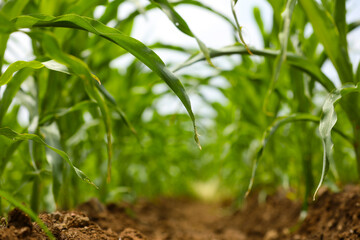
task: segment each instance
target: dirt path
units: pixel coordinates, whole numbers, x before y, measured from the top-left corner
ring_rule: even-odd
[[[46,223],[57,239],[105,239],[137,240],[150,239],[158,240],[169,239],[219,240],[232,239],[268,240],[279,239],[293,240],[314,239],[360,239],[360,187],[348,187],[341,193],[334,194],[327,191],[323,192],[316,202],[310,207],[308,216],[299,229],[293,228],[297,224],[300,211],[300,204],[292,202],[281,192],[267,198],[266,202],[259,204],[258,197],[252,196],[247,202],[243,209],[234,213],[229,210],[228,204],[215,204],[183,199],[159,199],[155,201],[140,201],[134,205],[124,204],[111,204],[105,207],[96,200],[92,200],[78,207],[77,211],[69,212],[57,212],[50,214],[40,214],[40,218]],[[26,216],[17,209],[9,213],[7,224],[3,219],[0,228],[0,239],[46,239],[41,229]]]

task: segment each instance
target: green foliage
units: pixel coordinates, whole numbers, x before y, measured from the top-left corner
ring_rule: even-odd
[[[242,28],[248,23],[238,21],[235,6],[241,8],[241,1],[229,0],[229,9],[233,14],[232,18],[200,1],[184,0],[174,1],[154,0],[141,7],[126,0],[102,1],[37,1],[10,0],[0,2],[0,141],[0,195],[17,206],[16,198],[27,202],[34,212],[71,207],[94,196],[104,201],[133,200],[140,196],[153,197],[160,195],[196,195],[212,186],[204,195],[220,198],[224,196],[241,197],[254,186],[272,190],[278,186],[295,188],[298,195],[307,200],[325,183],[338,185],[357,180],[360,172],[360,100],[357,87],[345,85],[359,83],[360,67],[354,72],[350,61],[347,34],[359,26],[359,22],[347,23],[345,1],[289,0],[267,0],[273,11],[272,29],[265,28],[261,10],[255,7],[253,13],[265,47],[259,50],[243,39]],[[149,46],[131,37],[135,20],[159,7],[178,30],[196,41],[198,50],[180,45],[156,42]],[[178,10],[181,5],[202,9],[216,16],[233,30],[234,44],[217,49],[210,49],[184,19]],[[32,59],[7,59],[5,52],[9,50],[9,42],[15,33],[31,40]],[[156,53],[159,49],[188,56],[187,60],[166,65]],[[337,71],[342,86],[337,88],[336,80],[324,75],[324,62],[330,62]],[[118,12],[126,3],[135,5],[126,17],[118,17]],[[120,58],[131,60],[114,69],[113,60]],[[199,112],[193,110],[189,96],[199,102]],[[202,152],[197,148],[192,139],[195,131],[195,140],[200,148],[198,130],[201,134]],[[227,62],[231,67],[224,69],[211,61]],[[167,113],[163,109],[173,108],[171,101],[176,101],[180,107]],[[9,209],[8,202],[0,201],[0,211]],[[101,7],[105,10],[95,18],[93,13]],[[191,68],[207,70],[201,75]],[[319,184],[315,189],[316,179],[320,179]],[[203,60],[211,64],[200,65]],[[181,112],[184,105],[187,115]],[[99,187],[94,189],[88,182]],[[219,96],[216,100],[212,94]]]

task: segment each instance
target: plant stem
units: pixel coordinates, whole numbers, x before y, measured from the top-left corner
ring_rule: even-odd
[[[40,200],[41,201],[39,198],[40,196],[40,191],[41,187],[40,186],[41,182],[39,178],[40,177],[35,177],[35,179],[33,183],[31,199],[31,204],[30,202],[31,208],[35,213],[38,213],[39,211]]]
[[[357,168],[359,179],[360,177],[360,120],[359,123],[354,125],[354,142],[353,146],[355,151],[355,155],[357,164]]]

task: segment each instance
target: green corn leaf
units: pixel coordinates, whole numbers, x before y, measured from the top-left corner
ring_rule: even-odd
[[[58,71],[70,74],[65,66],[57,62],[52,60],[44,62],[40,62],[35,60],[33,61],[19,61],[12,63],[0,77],[0,86],[7,84],[7,87],[4,93],[4,95],[0,103],[0,127],[4,116],[14,97],[16,93],[20,88],[20,86],[25,79],[31,74],[33,69],[39,69],[45,67],[51,70]]]
[[[245,196],[246,198],[249,194],[252,188],[254,182],[256,171],[258,164],[259,161],[262,156],[264,150],[271,136],[275,133],[278,128],[285,124],[294,122],[303,121],[319,122],[319,118],[310,114],[294,114],[294,115],[282,117],[277,118],[267,129],[264,133],[261,142],[261,144],[257,152],[256,157],[253,164],[251,177],[247,192],[246,192]]]
[[[97,85],[97,87],[101,93],[102,93],[105,98],[115,109],[121,118],[123,122],[135,136],[136,137],[139,142],[140,140],[137,133],[135,129],[131,123],[128,119],[126,115],[116,102],[115,98],[102,86],[101,85]]]
[[[70,74],[70,73],[65,66],[57,62],[52,60],[45,62],[40,62],[35,60],[30,62],[22,61],[18,61],[11,64],[0,77],[0,86],[7,84],[7,87],[1,100],[0,105],[0,127],[5,114],[9,107],[16,93],[20,88],[20,86],[25,79],[31,74],[33,69],[39,69],[45,67],[51,70],[57,71],[65,73]]]
[[[115,0],[109,3],[108,4],[103,15],[100,17],[99,21],[105,24],[107,23],[114,18],[117,14],[119,6],[125,0]]]
[[[315,34],[320,41],[323,45],[326,52],[338,73],[340,79],[342,83],[346,83],[353,82],[352,66],[349,58],[346,46],[342,41],[345,41],[344,36],[340,36],[340,33],[338,27],[344,24],[338,23],[341,25],[336,25],[334,20],[331,15],[314,0],[299,0],[303,8],[313,27]],[[343,13],[337,13],[337,19],[343,18]]]
[[[178,97],[181,101],[186,109],[193,123],[195,135],[194,138],[199,147],[200,147],[195,120],[195,117],[192,111],[191,104],[187,94],[179,79],[170,71],[166,68],[163,62],[154,52],[139,41],[123,34],[117,30],[109,27],[93,19],[72,14],[56,17],[40,15],[36,16],[22,16],[18,17],[13,20],[17,28],[53,27],[61,27],[85,30],[100,36],[120,46],[132,54],[162,78]]]
[[[45,67],[51,70],[64,73],[67,74],[72,74],[66,66],[57,62],[54,60],[48,60],[50,61],[42,62],[42,63]]]
[[[207,62],[212,66],[214,66],[212,62],[210,57],[209,50],[203,42],[197,37],[195,35],[190,29],[189,27],[183,18],[178,14],[170,3],[166,0],[150,0],[153,2],[157,4],[168,17],[180,31],[196,40],[198,44],[200,49],[206,58]]]
[[[16,30],[15,25],[9,20],[8,19],[4,14],[3,12],[0,12],[0,26],[1,26],[0,30],[0,34],[9,33],[10,33]]]
[[[0,34],[0,71],[1,71],[3,65],[4,55],[8,40],[11,32],[16,30],[14,27],[13,23],[9,23],[8,20],[9,20],[21,14],[21,13],[27,4],[28,4],[29,0],[21,0],[17,1],[6,1],[6,2],[0,10],[0,18],[2,18],[0,24],[0,33],[3,31],[9,34]]]
[[[19,70],[13,77],[12,79],[13,80],[8,83],[3,96],[0,102],[0,127],[2,124],[2,122],[5,115],[13,99],[20,88],[20,86],[27,77],[32,73],[33,69],[29,68]]]
[[[86,91],[90,97],[96,101],[101,111],[107,134],[107,141],[108,163],[108,171],[107,178],[110,182],[111,174],[112,146],[112,141],[111,136],[112,132],[111,127],[111,118],[109,110],[103,98],[99,93],[95,86],[93,79],[97,80],[100,84],[100,80],[93,74],[91,72],[87,65],[81,60],[73,56],[63,53],[60,48],[56,40],[52,35],[48,34],[43,34],[43,44],[46,51],[52,58],[64,64],[83,80]]]
[[[0,190],[0,196],[7,201],[28,215],[43,229],[45,233],[49,238],[49,239],[54,240],[56,239],[48,228],[44,223],[31,209],[27,207],[20,201],[11,196],[12,195],[2,190]]]
[[[196,6],[211,12],[220,17],[230,24],[235,31],[237,30],[237,28],[235,24],[228,17],[205,4],[201,2],[194,0],[181,0],[177,1],[173,1],[171,2],[172,6],[176,6],[186,4]],[[136,10],[128,16],[129,17],[123,20],[128,21],[132,21],[135,17],[139,15],[141,13],[137,10]],[[158,5],[154,4],[150,4],[145,7],[145,11],[149,11],[150,10],[158,7]],[[99,21],[104,22],[101,17]],[[114,1],[110,3],[114,3],[116,1]]]
[[[175,6],[183,4],[187,4],[197,6],[211,12],[225,20],[228,23],[232,26],[235,31],[237,28],[232,21],[228,17],[205,4],[201,2],[194,0],[179,0],[181,1],[176,1],[171,3]]]
[[[295,122],[304,121],[318,123],[320,122],[320,118],[316,116],[310,114],[302,113],[297,113],[299,114],[294,114],[289,116],[279,117],[267,128],[263,135],[261,142],[261,144],[257,152],[256,157],[253,164],[252,173],[246,196],[249,194],[252,188],[254,182],[256,170],[258,165],[258,163],[262,156],[265,148],[272,135],[276,132],[278,128],[286,124]],[[334,131],[335,131],[346,140],[350,143],[352,143],[353,139],[349,136],[348,136],[339,129],[335,128]]]
[[[11,157],[19,146],[20,146],[21,142],[22,141],[20,141],[12,143],[8,148],[7,148],[5,153],[1,159],[0,157],[0,177],[1,177],[4,171],[7,164],[11,158]]]
[[[61,157],[54,152],[48,152],[50,153],[46,153],[46,158],[49,163],[51,167],[52,185],[52,191],[54,199],[56,203],[58,202],[60,189],[63,184],[66,186],[66,184],[64,184],[64,163]],[[61,147],[60,139],[61,137],[59,133],[58,135],[58,128],[56,124],[51,125],[53,126],[45,127],[41,127],[41,134],[45,135],[47,140],[48,144],[57,148]],[[41,178],[41,171],[37,170],[36,173],[40,174],[34,178],[35,182],[37,178]]]
[[[295,122],[304,121],[309,122],[320,123],[320,118],[316,116],[310,114],[302,113],[299,113],[288,116],[280,117],[276,119],[275,120],[272,125],[268,127],[264,133],[261,141],[261,145],[258,150],[254,161],[252,170],[251,177],[248,189],[246,193],[246,196],[248,196],[251,190],[254,183],[255,175],[259,160],[260,160],[262,156],[266,146],[272,135],[276,132],[278,128],[286,124]],[[347,141],[351,144],[353,143],[353,139],[349,136],[337,128],[334,128],[333,130]]]
[[[32,61],[17,61],[11,64],[6,70],[0,77],[0,86],[7,84],[12,78],[14,73],[22,69],[26,68],[39,69],[45,67],[51,70],[62,72],[69,74],[70,74],[65,66],[57,62],[52,60],[45,62],[41,62],[34,60]]]
[[[255,7],[253,10],[253,14],[256,22],[258,26],[262,36],[264,40],[267,38],[267,33],[266,33],[263,21],[260,10],[258,7]]]
[[[34,134],[30,134],[26,133],[20,134],[16,132],[9,128],[5,127],[6,128],[0,128],[0,135],[4,136],[14,141],[17,141],[32,140],[37,143],[41,144],[60,155],[71,167],[80,178],[84,181],[92,185],[97,188],[97,186],[79,169],[74,166],[68,155],[64,152],[49,145],[42,139],[38,136]]]
[[[94,102],[90,101],[82,101],[69,108],[56,109],[54,112],[49,113],[40,119],[39,124],[39,125],[43,125],[48,122],[52,122],[54,118],[55,119],[65,116],[67,114],[77,111],[89,109],[91,107],[97,106],[98,105]]]
[[[251,51],[245,42],[245,41],[242,34],[242,28],[239,23],[235,10],[235,6],[237,2],[237,0],[231,0],[231,8],[233,16],[234,17],[237,28],[237,33],[238,31],[239,38],[241,42],[245,47],[248,53],[251,55],[252,53]]]
[[[13,74],[21,69],[26,68],[27,68],[39,69],[45,66],[41,62],[37,61],[33,60],[35,61],[26,62],[28,61],[19,61],[12,63],[0,77],[0,86],[7,84],[12,78]]]
[[[313,62],[309,60],[304,57],[291,53],[287,53],[286,59],[288,64],[303,71],[307,73],[314,78],[329,92],[335,88],[334,84],[324,75],[320,68],[316,66]],[[211,57],[213,58],[221,56],[226,56],[236,54],[248,54],[246,48],[239,46],[229,46],[218,50],[211,50],[210,53]],[[201,54],[195,54],[183,63],[177,66],[173,70],[174,72],[191,65],[197,62],[205,60],[204,56]],[[261,50],[250,48],[251,52],[255,55],[274,58],[279,55],[279,51],[269,50]]]
[[[284,12],[282,13],[283,21],[283,25],[282,30],[279,34],[279,38],[280,44],[281,46],[279,55],[276,57],[274,67],[273,74],[271,80],[270,85],[265,98],[263,108],[264,112],[273,115],[273,114],[268,112],[267,109],[270,99],[270,97],[275,87],[275,85],[280,75],[281,68],[284,61],[286,60],[287,52],[288,41],[290,33],[290,26],[292,14],[297,0],[288,0]]]
[[[20,1],[7,1],[3,7],[2,6],[1,13],[2,13],[7,17],[10,19],[15,17],[21,14],[21,13],[26,6],[28,4],[29,0],[24,0]]]
[[[333,163],[333,145],[331,136],[331,132],[333,129],[337,121],[337,115],[335,111],[335,105],[341,98],[347,94],[354,92],[360,92],[360,88],[359,85],[353,86],[355,85],[348,85],[338,89],[333,90],[327,97],[324,103],[322,110],[322,116],[319,127],[319,132],[322,140],[323,148],[323,164],[321,177],[318,185],[313,197],[314,200],[325,178],[329,168],[329,163]]]
[[[360,21],[357,21],[353,22],[347,25],[347,29],[349,33],[350,32],[354,30],[355,29],[360,26]]]
[[[346,37],[348,30],[347,32],[346,13],[346,1],[340,0],[335,0],[334,16],[334,20],[336,25],[339,32],[339,41],[341,46],[343,46],[346,51],[348,50],[347,47],[347,41]]]
[[[7,42],[9,38],[10,35],[8,34],[0,34],[0,73],[4,63],[4,56],[7,44]]]
[[[355,75],[355,83],[356,83],[360,82],[360,61],[357,67],[357,69]]]

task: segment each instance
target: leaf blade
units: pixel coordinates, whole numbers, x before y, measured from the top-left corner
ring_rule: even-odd
[[[329,93],[323,105],[322,111],[323,115],[320,122],[319,128],[319,132],[322,140],[323,148],[323,162],[322,171],[319,183],[317,187],[313,196],[313,200],[315,200],[317,194],[325,178],[329,168],[329,164],[334,162],[333,159],[333,144],[332,140],[331,133],[337,121],[337,115],[335,111],[335,105],[341,98],[347,94],[354,92],[360,92],[360,84],[356,85],[347,85],[341,88],[333,90],[331,93]]]
[[[323,45],[326,52],[338,73],[340,79],[343,84],[346,83],[353,82],[352,66],[350,61],[346,47],[343,42],[345,37],[340,36],[339,30],[334,22],[332,16],[315,1],[311,0],[299,0],[307,15],[313,27],[315,33],[317,37]]]
[[[0,196],[30,216],[35,222],[39,224],[39,226],[43,229],[46,234],[51,240],[55,240],[56,239],[48,228],[40,218],[29,208],[25,206],[18,200],[11,196],[12,195],[0,189]]]
[[[74,14],[62,15],[64,16],[55,17],[43,15],[31,16],[21,16],[12,20],[15,24],[17,28],[51,27],[61,27],[85,30],[100,36],[118,45],[126,50],[137,58],[162,78],[178,97],[186,109],[192,121],[194,129],[195,135],[194,137],[197,144],[200,146],[195,119],[195,116],[193,112],[189,98],[183,86],[178,78],[170,71],[166,67],[162,60],[154,52],[139,41],[123,34],[118,30],[108,27],[100,22],[86,17],[82,17]]]
[[[47,144],[45,141],[38,136],[34,134],[23,133],[23,134],[18,133],[9,128],[5,127],[4,128],[0,128],[0,135],[4,136],[14,141],[18,141],[31,140],[38,143],[43,145],[51,150],[55,152],[63,158],[70,166],[81,179],[86,182],[92,185],[96,188],[98,187],[79,169],[74,166],[68,155],[64,152]]]

